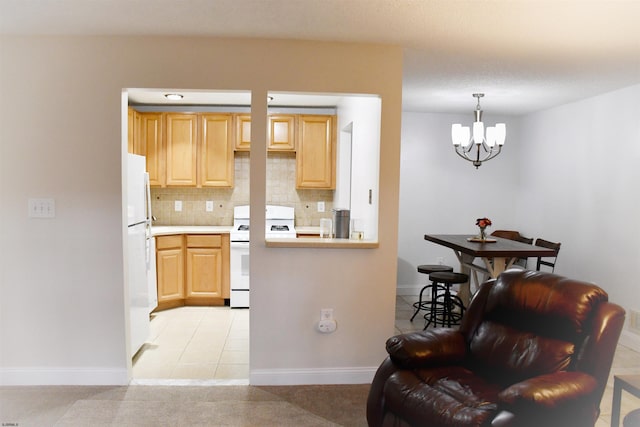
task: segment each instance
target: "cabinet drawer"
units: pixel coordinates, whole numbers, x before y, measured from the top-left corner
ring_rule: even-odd
[[[166,236],[156,236],[156,249],[160,250],[163,249],[173,248],[177,248],[182,246],[182,235],[170,235]]]
[[[222,235],[187,235],[187,247],[222,247]]]

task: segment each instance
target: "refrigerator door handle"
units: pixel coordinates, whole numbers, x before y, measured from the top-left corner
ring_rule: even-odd
[[[145,228],[146,246],[146,262],[147,270],[149,269],[151,261],[151,246],[148,240],[152,238],[151,234],[152,216],[151,205],[150,182],[149,176],[148,172],[144,172],[144,181],[146,209],[146,224]]]

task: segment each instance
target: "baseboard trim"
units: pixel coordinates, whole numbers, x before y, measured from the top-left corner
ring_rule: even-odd
[[[397,288],[397,292],[396,290],[397,295],[406,296],[412,296],[419,295],[419,294],[421,290],[425,285],[426,284],[416,284],[414,285],[410,284],[407,284],[403,285],[398,285]]]
[[[250,372],[250,384],[266,386],[269,385],[317,385],[340,384],[367,384],[371,383],[378,366],[367,368],[330,368],[308,369],[252,369]]]
[[[23,385],[27,386],[36,385],[127,385],[129,381],[126,369],[84,368],[4,368],[0,370],[0,385],[7,386],[12,386]]]

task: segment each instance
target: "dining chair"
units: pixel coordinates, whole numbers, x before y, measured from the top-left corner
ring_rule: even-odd
[[[527,244],[533,244],[534,239],[525,237],[521,235],[518,231],[510,230],[496,230],[490,234],[494,236],[516,241]],[[528,268],[527,267],[527,258],[520,258],[512,265],[518,266],[524,269]]]
[[[552,249],[556,252],[552,256],[546,257],[538,257],[537,261],[536,270],[540,272],[542,266],[550,267],[552,272],[554,272],[555,266],[560,248],[561,243],[556,243],[539,238],[535,242],[535,246],[543,247],[545,248]]]
[[[516,240],[520,237],[521,237],[519,232],[518,231],[510,230],[496,230],[491,233],[491,236],[504,238],[507,239],[512,240]]]

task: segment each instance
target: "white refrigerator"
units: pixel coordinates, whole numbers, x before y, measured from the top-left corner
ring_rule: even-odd
[[[131,355],[135,354],[149,337],[150,331],[149,313],[157,306],[157,296],[155,280],[155,250],[151,233],[151,206],[148,175],[146,171],[146,161],[144,156],[128,154],[127,165],[127,174],[128,258],[128,270],[130,317],[130,335]]]

